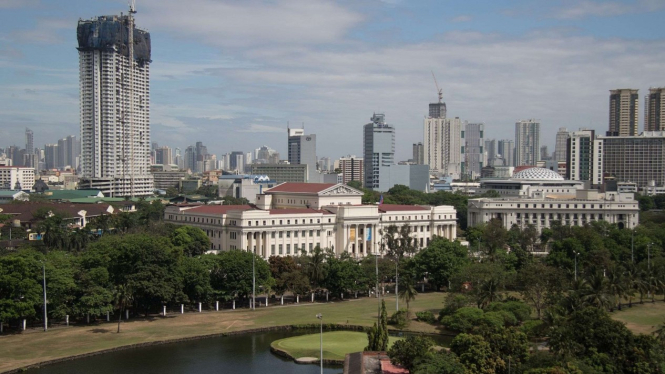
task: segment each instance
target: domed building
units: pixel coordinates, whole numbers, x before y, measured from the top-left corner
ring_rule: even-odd
[[[468,203],[468,225],[473,226],[487,223],[494,219],[500,220],[505,228],[510,229],[514,224],[522,229],[532,224],[539,232],[544,228],[550,227],[553,222],[557,221],[564,225],[579,226],[596,221],[605,221],[616,225],[620,228],[635,228],[639,221],[639,207],[633,193],[615,192],[600,193],[596,190],[584,189],[584,182],[567,180],[554,171],[545,168],[531,167],[513,174],[512,178],[481,180],[480,194],[492,190],[501,194],[500,198],[488,198],[470,199]]]
[[[497,192],[502,196],[528,197],[536,193],[540,193],[556,195],[575,195],[577,190],[584,188],[584,182],[580,181],[576,181],[566,180],[556,172],[549,169],[537,167],[531,167],[514,173],[512,177],[507,179],[502,179],[498,178],[494,179],[481,180],[481,184],[479,190],[480,194],[493,190]]]

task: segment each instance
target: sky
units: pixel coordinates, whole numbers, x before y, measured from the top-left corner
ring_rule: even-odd
[[[339,0],[136,0],[136,25],[151,32],[152,46],[151,81],[151,142],[183,149],[201,140],[216,155],[238,150],[247,152],[266,144],[286,157],[287,124],[317,135],[317,156],[335,158],[350,154],[362,156],[362,129],[374,112],[386,114],[386,121],[396,127],[396,160],[410,159],[412,144],[423,140],[423,119],[428,113],[428,103],[438,101],[433,72],[451,117],[485,124],[486,138],[513,139],[515,121],[533,118],[541,121],[541,143],[553,151],[557,128],[608,130],[609,89],[630,88],[640,89],[640,130],[643,122],[643,98],[649,87],[665,87],[665,0],[604,1],[590,0]],[[76,35],[77,20],[124,12],[128,10],[127,0],[0,0],[0,147],[11,145],[25,146],[25,127],[33,129],[36,147],[79,132],[78,57]]]

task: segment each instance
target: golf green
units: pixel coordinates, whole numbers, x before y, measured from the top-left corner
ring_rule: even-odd
[[[363,351],[368,343],[367,334],[363,332],[341,331],[323,332],[323,355],[324,359],[333,360],[344,360],[346,354],[356,352]],[[321,337],[319,333],[282,339],[272,342],[271,346],[275,349],[285,352],[295,359],[306,357],[311,357],[318,358],[320,355],[320,339]],[[393,337],[389,337],[389,347],[397,340],[402,338]]]

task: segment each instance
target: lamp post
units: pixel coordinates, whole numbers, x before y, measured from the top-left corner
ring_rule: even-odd
[[[323,374],[323,359],[322,340],[322,319],[323,317],[321,313],[319,313],[315,316],[320,320],[320,370],[321,374]]]
[[[255,248],[252,253],[253,256],[252,261],[252,310],[255,310],[255,303],[256,299],[255,290],[255,281],[256,283],[255,274]]]
[[[43,296],[44,322],[44,331],[47,331],[47,298],[46,289],[45,268],[45,264],[42,260],[43,274]]]
[[[575,281],[577,281],[577,257],[579,254],[579,252],[575,252],[575,260],[574,277]]]

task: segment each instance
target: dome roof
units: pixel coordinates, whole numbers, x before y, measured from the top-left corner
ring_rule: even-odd
[[[536,167],[532,167],[534,168],[529,168],[516,173],[513,175],[512,179],[531,180],[565,180],[562,176],[555,172],[551,170],[544,168]]]

